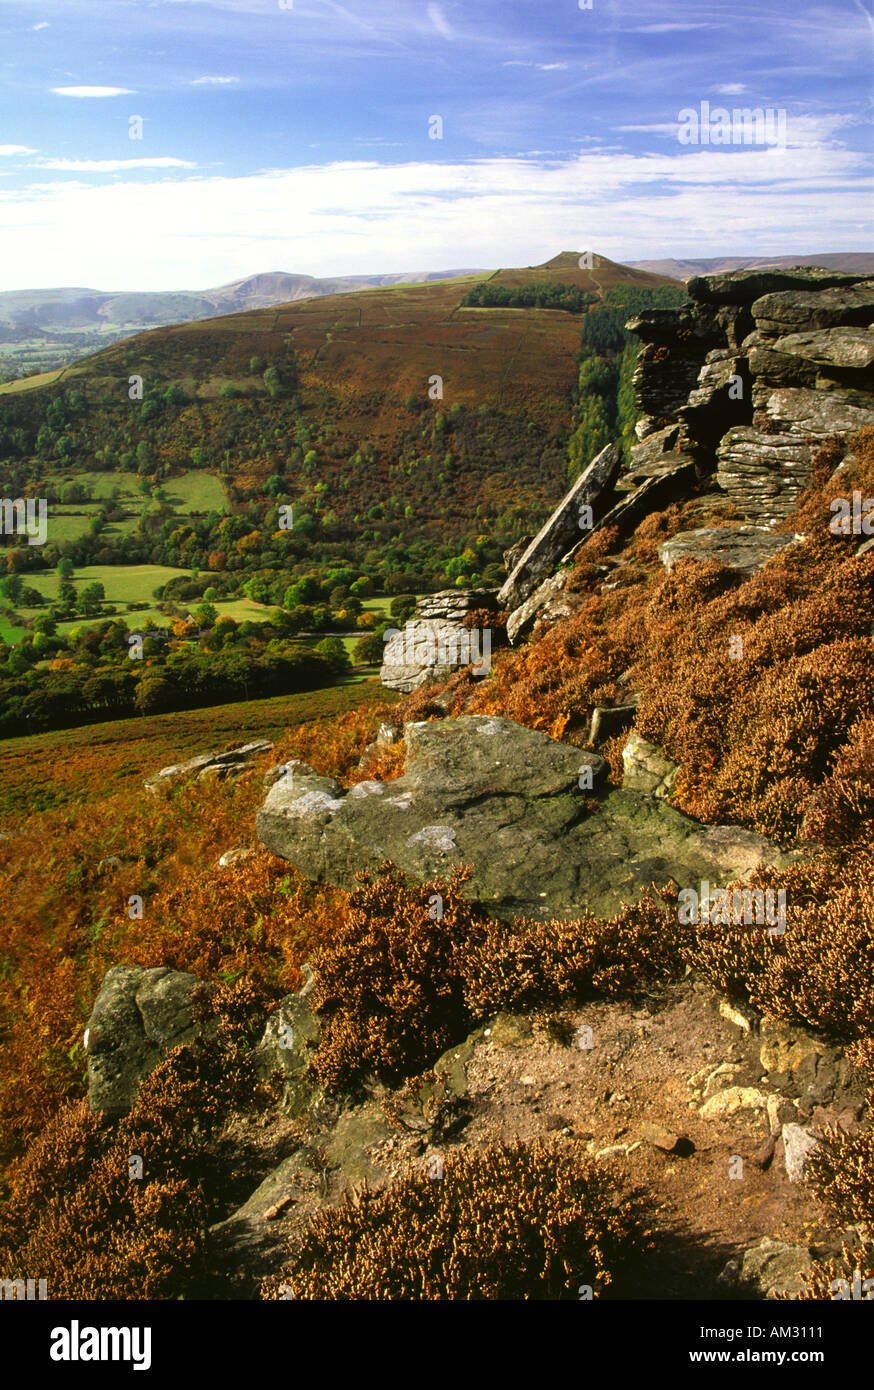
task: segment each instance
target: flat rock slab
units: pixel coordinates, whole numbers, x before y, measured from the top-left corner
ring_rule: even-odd
[[[565,551],[578,540],[589,519],[581,510],[585,507],[592,509],[592,521],[596,508],[606,509],[601,503],[602,497],[609,495],[621,465],[622,453],[618,444],[610,444],[600,451],[579,476],[541,529],[522,554],[498,594],[498,602],[511,610],[520,606],[546,578]]]
[[[775,352],[799,357],[818,365],[833,365],[841,368],[863,370],[874,365],[874,331],[870,328],[832,328],[826,330],[794,333],[776,340],[773,346]]]
[[[874,320],[874,281],[870,280],[846,287],[829,287],[816,292],[790,290],[765,294],[753,303],[752,312],[759,332],[777,336],[837,327],[869,326]]]
[[[776,534],[754,526],[703,528],[677,534],[658,548],[659,557],[668,573],[679,559],[690,557],[702,561],[714,561],[722,566],[750,574],[758,570],[770,559],[796,540],[793,535]]]
[[[389,859],[416,881],[423,882],[465,863],[475,870],[465,890],[475,905],[494,916],[573,919],[588,911],[607,918],[637,899],[643,886],[675,879],[682,887],[745,878],[760,862],[782,865],[787,858],[765,838],[738,827],[703,826],[652,796],[629,790],[595,791],[606,769],[603,759],[502,718],[466,717],[406,725],[406,774],[393,782],[362,782],[345,791],[334,779],[315,776],[285,778],[273,786],[257,816],[257,832],[264,845],[314,880],[354,889],[356,873]]]
[[[272,750],[273,743],[266,740],[258,740],[221,752],[212,752],[195,757],[183,763],[170,765],[161,769],[143,784],[146,789],[153,792],[163,787],[172,786],[182,780],[195,777],[199,780],[215,779],[221,781],[238,776],[247,771],[258,757]]]

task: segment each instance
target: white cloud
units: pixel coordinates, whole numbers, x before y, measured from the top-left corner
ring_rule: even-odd
[[[241,80],[236,76],[202,76],[192,80],[192,85],[226,85],[238,83]]]
[[[716,86],[716,91],[721,94],[728,95],[738,95],[748,90],[747,86],[742,83],[729,83]]]
[[[683,32],[711,28],[711,24],[696,22],[661,22],[639,26],[635,26],[632,31],[638,33],[664,33]]]
[[[453,32],[446,18],[441,5],[434,3],[430,3],[427,7],[427,15],[434,27],[443,38],[450,39],[454,37]]]
[[[9,144],[7,145],[0,145],[0,156],[6,156],[29,155],[34,154],[38,151],[29,147],[18,145]]]
[[[194,163],[171,157],[143,157],[143,158],[107,160],[91,160],[41,159],[33,167],[64,172],[112,172],[142,168],[178,168],[193,169],[197,167]]]
[[[133,90],[119,87],[99,86],[72,86],[68,87],[59,87],[51,89],[53,94],[75,98],[101,98],[112,97],[125,94],[133,94]]]
[[[32,26],[32,31],[37,32],[49,28],[50,24],[44,21],[36,24]]]
[[[544,71],[567,70],[569,65],[564,62],[557,62],[555,63],[543,64],[541,63],[536,65],[538,69]]]
[[[859,249],[869,217],[870,196],[860,177],[867,169],[867,157],[832,144],[787,148],[670,148],[643,155],[595,150],[547,163],[528,158],[494,158],[458,163],[353,161],[266,171],[234,179],[223,175],[88,182],[58,179],[22,189],[0,188],[0,256],[7,288],[70,283],[121,284],[132,289],[199,288],[274,268],[317,274],[536,263],[566,247],[590,247],[617,260],[639,260],[665,254],[772,253],[774,229],[779,227],[781,250],[803,252],[815,244],[834,251]]]

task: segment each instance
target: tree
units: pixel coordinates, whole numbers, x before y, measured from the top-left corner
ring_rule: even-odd
[[[68,580],[62,580],[59,586],[59,603],[61,608],[64,612],[70,611],[75,607],[77,596],[75,586]]]
[[[318,643],[315,649],[318,654],[326,658],[334,674],[341,674],[348,671],[351,663],[342,639],[330,635]]]
[[[356,664],[363,665],[381,664],[383,656],[384,644],[381,636],[374,634],[368,634],[357,642],[353,650],[353,657]]]
[[[74,565],[72,560],[68,557],[63,557],[58,564],[58,571],[59,577],[63,580],[70,580],[74,572]]]
[[[195,610],[194,619],[200,629],[208,629],[213,627],[218,616],[218,611],[211,603],[204,602]]]
[[[20,599],[24,586],[23,581],[19,573],[10,573],[0,580],[0,595],[13,605]]]
[[[141,714],[147,714],[155,711],[167,709],[172,706],[176,692],[173,684],[164,677],[150,675],[139,682],[134,698],[134,702],[137,709]]]
[[[277,398],[282,392],[282,380],[279,372],[275,366],[270,366],[263,372],[263,380],[268,393],[271,398]]]
[[[104,585],[96,581],[85,586],[78,595],[77,607],[79,612],[84,616],[95,616],[99,613],[105,597]]]

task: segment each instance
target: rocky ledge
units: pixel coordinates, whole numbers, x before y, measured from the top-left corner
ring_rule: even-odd
[[[266,847],[301,870],[309,878],[352,889],[359,870],[375,870],[388,858],[418,883],[446,873],[455,865],[472,865],[474,872],[466,890],[472,901],[493,916],[573,919],[588,911],[607,918],[635,899],[647,884],[725,882],[745,878],[760,862],[780,866],[788,861],[775,844],[741,827],[700,825],[650,793],[625,788],[598,792],[606,767],[599,757],[502,718],[465,716],[405,726],[406,768],[403,777],[390,782],[364,781],[345,791],[336,780],[298,771],[275,782],[257,816],[257,834]]]

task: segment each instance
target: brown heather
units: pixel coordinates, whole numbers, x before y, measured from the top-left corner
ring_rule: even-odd
[[[314,1001],[321,1020],[321,1036],[314,1063],[315,1074],[328,1089],[353,1089],[371,1076],[392,1085],[432,1064],[439,1054],[496,1012],[555,1008],[584,997],[631,995],[682,972],[663,900],[652,892],[608,923],[591,918],[569,923],[521,921],[509,926],[475,912],[461,891],[470,871],[457,872],[451,879],[410,887],[402,874],[388,866],[373,880],[364,874],[333,934],[312,955],[317,981]],[[442,920],[431,920],[428,901],[434,894],[442,898]]]
[[[485,1150],[460,1150],[446,1156],[442,1179],[413,1173],[385,1191],[360,1193],[343,1206],[317,1215],[290,1271],[264,1288],[265,1298],[281,1298],[289,1288],[296,1299],[424,1300],[579,1299],[581,1285],[588,1285],[594,1297],[606,1296],[625,1265],[649,1243],[642,1206],[633,1198],[621,1198],[617,1183],[603,1169],[556,1143],[535,1142],[531,1144],[497,1145]]]
[[[177,1297],[182,1292],[196,1293],[206,1270],[206,1231],[229,1192],[221,1145],[221,1128],[228,1115],[256,1109],[268,1096],[256,1083],[247,1051],[263,1022],[252,988],[240,985],[202,996],[203,1014],[216,1018],[216,1035],[172,1051],[142,1084],[132,1112],[115,1125],[91,1113],[85,1100],[64,1108],[50,1121],[27,1155],[0,1220],[0,1267],[16,1278],[49,1278],[51,1298],[122,1299]],[[133,1155],[143,1158],[143,1179],[131,1178],[129,1161]]]

